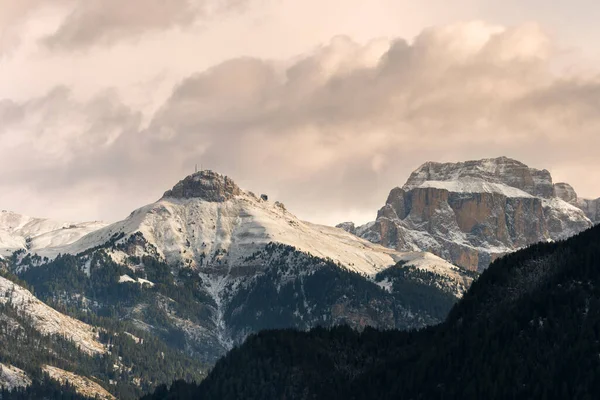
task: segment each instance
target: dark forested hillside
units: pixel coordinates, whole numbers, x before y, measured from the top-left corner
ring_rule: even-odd
[[[203,399],[462,399],[551,399],[596,399],[600,393],[600,248],[600,227],[595,227],[564,242],[538,244],[495,261],[454,308],[444,323],[424,330],[407,332],[366,329],[361,333],[342,327],[330,329],[319,328],[306,333],[289,330],[266,331],[252,336],[240,347],[233,350],[219,362],[199,387],[178,383],[169,391],[164,387],[148,399],[186,398]]]

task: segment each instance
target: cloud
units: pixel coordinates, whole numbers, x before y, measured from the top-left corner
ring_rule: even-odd
[[[7,53],[18,46],[26,32],[25,25],[40,26],[38,19],[46,19],[51,15],[57,18],[55,31],[48,34],[42,32],[42,42],[52,50],[63,50],[86,49],[94,45],[110,45],[125,39],[138,38],[149,32],[158,32],[176,28],[185,28],[199,22],[206,22],[247,9],[251,0],[129,0],[125,1],[115,0],[55,0],[51,2],[40,0],[0,0],[0,55]],[[45,13],[43,11],[53,11],[56,15]]]
[[[124,154],[119,144],[139,131],[140,115],[120,102],[114,91],[107,91],[84,101],[75,99],[68,88],[58,87],[41,97],[20,103],[8,100],[0,100],[0,167],[3,171],[0,177],[0,197],[6,208],[11,205],[17,211],[25,212],[37,209],[46,209],[49,214],[77,220],[77,212],[87,215],[102,212],[103,202],[115,196],[115,191],[124,183],[119,177],[123,172],[121,168],[136,160],[129,147]]]
[[[26,35],[26,30],[22,27],[41,10],[57,7],[59,8],[71,2],[71,0],[54,0],[50,5],[48,1],[40,0],[21,0],[17,1],[11,0],[0,0],[0,60],[4,56],[14,51],[21,43]]]
[[[147,32],[166,30],[178,27],[187,27],[199,20],[205,21],[224,14],[243,9],[246,5],[247,0],[129,0],[125,1],[117,0],[87,0],[76,2],[71,12],[62,23],[56,32],[43,40],[50,48],[73,49],[85,48],[95,44],[112,44],[124,38],[137,37]]]
[[[272,182],[269,188],[286,194],[303,213],[320,208],[366,208],[382,202],[386,191],[394,185],[401,185],[411,169],[428,160],[457,160],[507,154],[544,168],[580,162],[566,153],[590,153],[589,143],[599,144],[593,111],[600,96],[593,80],[558,77],[551,72],[555,45],[535,23],[509,28],[473,22],[426,29],[412,42],[399,38],[382,47],[380,42],[360,45],[342,36],[281,68],[268,61],[248,58],[232,60],[184,80],[156,116],[148,131],[162,145],[189,148],[201,142],[201,158],[217,169],[226,169],[245,179]],[[536,148],[557,154],[548,163],[548,154],[536,154]]]
[[[599,123],[600,81],[592,77],[569,77],[552,73],[554,44],[536,24],[506,28],[475,22],[426,29],[411,42],[401,38],[359,44],[346,37],[338,37],[309,53],[284,62],[250,58],[235,58],[183,79],[145,127],[140,127],[140,116],[110,91],[86,100],[76,100],[66,88],[58,88],[43,97],[23,103],[0,101],[0,167],[11,172],[0,177],[0,190],[21,194],[29,187],[31,197],[56,204],[67,197],[90,215],[101,215],[109,219],[124,216],[133,208],[155,199],[197,164],[228,174],[249,190],[267,192],[304,218],[331,223],[349,216],[372,219],[393,186],[402,185],[411,171],[426,160],[448,161],[508,155],[536,167],[554,170],[588,195],[596,195],[600,180],[591,173],[600,167],[596,149],[600,147]],[[8,199],[16,205],[16,194]]]

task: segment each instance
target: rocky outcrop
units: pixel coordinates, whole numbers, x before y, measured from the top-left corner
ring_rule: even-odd
[[[557,197],[581,209],[594,224],[600,223],[600,198],[593,200],[579,198],[572,186],[566,183],[558,183],[554,185],[556,197]]]
[[[590,227],[593,223],[578,206],[577,196],[570,186],[565,184],[553,185],[549,171],[533,169],[517,161],[502,157],[501,158],[443,164],[428,162],[412,173],[406,184],[401,188],[392,189],[384,206],[379,210],[376,221],[355,229],[356,233],[364,238],[401,251],[429,251],[457,265],[470,270],[483,270],[497,257],[536,242],[563,239]]]
[[[576,206],[583,210],[587,217],[595,224],[600,223],[600,198],[594,200],[582,199],[577,199]]]
[[[570,184],[566,183],[556,183],[554,186],[554,190],[555,196],[568,203],[572,204],[576,204],[578,199],[577,194],[574,189]]]
[[[352,222],[345,222],[337,225],[336,226],[336,227],[345,231],[352,234],[356,234],[356,227],[354,223]]]
[[[184,199],[191,198],[199,198],[211,202],[223,202],[229,200],[242,193],[241,189],[228,177],[219,174],[209,170],[203,170],[187,177],[178,183],[170,190],[164,193],[163,198],[180,198]]]

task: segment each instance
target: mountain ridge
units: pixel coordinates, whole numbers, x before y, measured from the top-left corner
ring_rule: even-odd
[[[476,277],[432,254],[421,252],[400,252],[375,244],[339,229],[301,221],[281,203],[239,188],[231,179],[211,171],[201,171],[179,181],[157,201],[134,210],[127,218],[89,233],[73,243],[34,251],[20,250],[8,260],[10,270],[29,284],[44,301],[56,302],[67,309],[83,309],[94,315],[109,315],[121,321],[126,321],[193,357],[210,364],[227,351],[244,340],[246,336],[262,329],[288,327],[307,329],[321,325],[349,324],[359,329],[374,325],[386,329],[421,327],[440,321]]]
[[[5,258],[10,256],[14,252],[18,250],[32,250],[32,251],[55,247],[60,247],[76,241],[87,234],[107,225],[101,221],[81,222],[71,222],[59,221],[46,218],[39,218],[31,217],[5,210],[0,211],[0,258]]]
[[[121,243],[139,231],[168,263],[180,262],[185,265],[197,267],[201,259],[217,258],[235,263],[272,242],[288,245],[322,258],[333,260],[356,272],[372,275],[403,260],[403,254],[358,238],[339,229],[302,221],[288,211],[282,203],[268,201],[258,197],[251,192],[242,190],[229,178],[212,171],[204,170],[189,176],[178,183],[159,200],[132,212],[126,219],[98,229],[76,241],[63,246],[40,249],[35,252],[43,257],[53,258],[60,253],[77,254],[106,243],[115,235],[126,234],[117,241]],[[450,265],[438,258],[434,258],[437,263]]]
[[[549,171],[531,168],[521,162],[505,157],[453,163],[427,162],[412,173],[404,186],[392,189],[384,206],[378,211],[376,220],[358,227],[347,223],[339,225],[370,241],[401,251],[419,249],[431,252],[457,265],[470,270],[483,270],[497,257],[539,241],[560,240],[590,227],[594,224],[588,217],[597,203],[578,199],[574,191],[563,184],[554,185]],[[581,209],[581,204],[590,204],[588,213]]]

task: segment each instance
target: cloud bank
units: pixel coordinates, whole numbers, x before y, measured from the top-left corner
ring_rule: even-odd
[[[2,29],[0,44],[0,54],[18,43],[17,35],[22,35],[24,31],[15,29],[26,22],[31,15],[45,16],[40,12],[51,10],[63,15],[56,30],[42,39],[43,44],[54,50],[85,50],[95,45],[112,45],[122,40],[141,37],[143,34],[159,32],[175,28],[185,28],[197,23],[207,22],[215,18],[246,9],[250,0],[128,0],[54,0],[50,2],[39,0],[0,0],[0,25]]]
[[[411,41],[401,38],[359,44],[342,35],[308,53],[283,62],[253,58],[232,59],[183,79],[146,126],[140,124],[140,114],[123,103],[114,90],[86,100],[73,99],[66,88],[58,88],[41,98],[19,103],[7,100],[0,102],[0,167],[11,173],[0,174],[0,187],[9,203],[17,204],[17,197],[27,192],[31,208],[47,203],[63,208],[61,215],[73,204],[84,214],[110,219],[122,217],[134,207],[155,199],[197,164],[228,174],[249,190],[268,192],[304,218],[329,223],[348,218],[371,219],[391,188],[403,184],[411,171],[426,160],[447,161],[508,155],[540,168],[550,168],[559,180],[566,178],[586,195],[599,196],[600,178],[593,173],[600,167],[596,152],[600,145],[598,106],[600,102],[600,81],[594,77],[566,76],[552,71],[556,50],[553,42],[535,23],[507,28],[476,22],[428,28]],[[159,11],[155,19],[145,20],[144,25],[163,24]],[[57,206],[64,198],[72,199],[67,206]],[[178,20],[176,11],[168,20]]]

